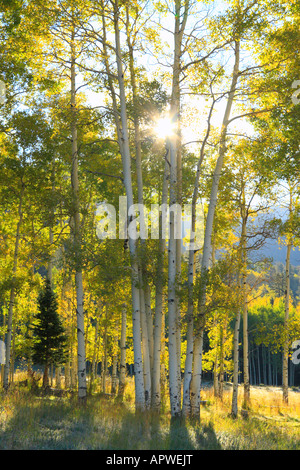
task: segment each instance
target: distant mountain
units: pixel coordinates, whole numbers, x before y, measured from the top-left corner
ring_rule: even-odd
[[[274,263],[277,262],[285,263],[286,257],[286,247],[282,245],[281,247],[276,240],[268,240],[264,246],[258,252],[264,256],[273,258]],[[300,266],[300,248],[295,247],[291,254],[291,265],[296,266]]]
[[[273,258],[274,263],[278,262],[285,263],[286,257],[286,245],[280,245],[277,240],[267,239],[265,243],[259,251],[261,255]],[[280,207],[275,207],[272,211],[272,213],[267,216],[270,220],[272,217],[281,219],[283,221],[287,218],[287,209]],[[300,247],[294,247],[291,254],[291,265],[296,266],[300,265]],[[263,215],[257,217],[255,224],[259,225],[263,218],[267,217]]]

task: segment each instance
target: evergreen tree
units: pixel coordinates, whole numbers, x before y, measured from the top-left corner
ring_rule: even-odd
[[[62,364],[65,358],[66,337],[65,330],[58,315],[57,310],[58,306],[56,297],[51,287],[50,281],[46,279],[44,288],[38,298],[38,312],[35,318],[35,321],[33,329],[35,340],[33,348],[33,362],[37,364],[44,364],[43,387],[48,387],[48,372],[50,364],[57,365]]]

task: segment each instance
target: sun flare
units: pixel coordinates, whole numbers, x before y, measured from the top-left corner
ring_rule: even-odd
[[[170,118],[168,117],[160,117],[156,122],[155,126],[154,131],[156,135],[159,139],[165,139],[168,137],[172,136],[174,133],[174,124]]]

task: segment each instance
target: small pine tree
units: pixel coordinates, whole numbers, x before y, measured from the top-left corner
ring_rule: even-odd
[[[34,364],[40,364],[44,366],[43,383],[44,388],[48,386],[48,372],[50,364],[57,365],[61,364],[65,361],[66,347],[66,336],[65,331],[57,312],[57,303],[56,296],[52,290],[50,280],[46,279],[44,288],[38,298],[38,312],[35,317],[33,328],[34,340],[32,359]]]

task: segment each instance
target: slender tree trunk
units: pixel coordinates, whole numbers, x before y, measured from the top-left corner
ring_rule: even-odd
[[[90,380],[89,391],[90,395],[92,393],[95,379],[96,364],[96,360],[98,343],[98,339],[99,321],[98,316],[96,316],[96,323],[95,328],[94,343],[93,354],[91,368]]]
[[[18,261],[20,238],[20,231],[23,219],[23,200],[24,196],[25,186],[23,179],[21,179],[21,186],[19,199],[18,214],[18,221],[17,225],[15,241],[13,262],[12,277],[12,282],[11,286],[9,304],[7,324],[6,347],[6,361],[4,369],[3,385],[5,390],[7,390],[9,386],[9,377],[11,361],[12,328],[13,322],[14,307],[16,292],[16,274],[18,265]]]
[[[75,39],[74,26],[71,39],[71,113],[72,111],[71,124],[72,154],[72,164],[71,179],[73,203],[73,238],[75,261],[75,275],[76,297],[77,333],[77,344],[78,376],[78,398],[80,402],[85,402],[87,394],[86,371],[85,339],[84,316],[84,296],[83,283],[82,266],[80,214],[79,187],[78,168],[78,150],[77,127],[76,91],[75,45]]]
[[[56,386],[59,390],[61,387],[61,366],[56,366],[55,369],[55,376]]]
[[[71,385],[70,368],[70,362],[68,358],[65,364],[65,389],[69,389]]]
[[[178,384],[178,352],[177,343],[178,337],[177,333],[178,323],[177,319],[176,298],[176,239],[175,216],[174,211],[170,211],[170,226],[168,252],[169,255],[168,260],[168,324],[169,328],[168,333],[169,370],[169,388],[171,413],[172,417],[176,417],[180,415],[180,394]],[[176,155],[175,140],[170,141],[170,161],[171,165],[170,170],[170,206],[175,206],[177,200],[176,187],[177,186]]]
[[[242,222],[241,245],[242,267],[242,301],[243,323],[243,369],[244,391],[244,407],[247,408],[250,402],[250,391],[249,368],[249,356],[248,333],[248,314],[247,291],[247,239],[246,241],[247,233],[247,218],[245,202],[244,186],[243,185],[242,194],[242,204],[241,208]]]
[[[49,365],[47,361],[44,367],[43,380],[43,385],[42,383],[43,389],[46,389],[49,385]]]
[[[288,365],[289,343],[289,332],[288,334],[289,326],[289,309],[290,287],[290,258],[292,246],[290,239],[287,244],[286,263],[285,269],[286,273],[286,277],[285,300],[285,306],[284,329],[284,339],[282,371],[282,383],[283,399],[284,403],[288,404]]]
[[[217,162],[214,171],[208,211],[206,221],[201,269],[202,286],[199,295],[198,311],[200,320],[203,325],[199,329],[199,338],[195,337],[195,341],[197,341],[197,348],[201,345],[202,349],[202,338],[205,319],[205,306],[206,298],[207,276],[210,264],[211,249],[213,226],[215,210],[217,203],[218,188],[226,150],[226,138],[228,125],[231,111],[236,90],[239,72],[240,52],[240,42],[238,38],[235,42],[235,59],[230,90],[225,109],[221,132],[219,151]],[[193,373],[197,377],[201,377],[202,366],[199,361],[200,360],[194,358],[194,366]],[[194,418],[200,418],[200,398],[197,403],[193,408]],[[200,393],[200,389],[199,391],[194,391],[195,396],[200,397]],[[201,380],[195,380],[195,383],[201,384]],[[200,354],[201,359],[202,357],[202,350]],[[197,367],[195,369],[195,363]]]
[[[124,76],[120,42],[119,19],[119,0],[114,1],[114,27],[116,50],[116,58],[118,74],[118,78],[120,102],[120,111],[122,130],[117,123],[118,138],[120,145],[123,167],[123,179],[126,191],[128,210],[132,207],[134,202],[133,197],[132,181],[131,176],[131,157],[129,143],[125,89]],[[140,410],[145,410],[145,392],[143,378],[143,367],[141,343],[141,318],[140,297],[138,285],[139,281],[137,253],[137,247],[136,240],[129,236],[129,247],[131,262],[131,276],[132,292],[133,314],[133,338],[134,358],[135,380],[135,396],[136,408]],[[128,222],[133,223],[133,217],[131,216]]]
[[[129,64],[134,113],[133,119],[134,125],[135,156],[138,192],[138,202],[140,210],[140,223],[141,237],[142,255],[139,261],[140,269],[139,274],[141,313],[142,343],[144,362],[143,361],[144,373],[145,399],[146,408],[149,408],[151,404],[151,366],[153,362],[153,325],[151,328],[151,322],[150,318],[151,308],[149,313],[149,291],[150,287],[148,283],[147,269],[144,258],[146,254],[146,230],[144,208],[143,186],[142,163],[142,155],[141,146],[140,127],[138,113],[138,99],[136,77],[134,63],[133,46],[129,22],[130,16],[128,7],[126,7],[126,34],[129,53]],[[144,344],[145,340],[148,344]]]
[[[168,251],[169,255],[168,262],[168,308],[169,330],[169,385],[171,414],[174,419],[181,414],[181,330],[180,307],[178,295],[179,282],[181,274],[181,222],[179,217],[175,217],[171,210],[170,217],[170,235]],[[182,172],[181,153],[180,130],[180,82],[182,47],[182,42],[190,5],[189,1],[185,1],[182,12],[181,0],[175,0],[175,7],[174,49],[173,56],[172,85],[172,90],[170,111],[176,134],[169,137],[170,161],[170,206],[182,203]]]
[[[224,328],[224,326],[220,325],[220,370],[219,379],[218,396],[220,400],[223,400],[223,396],[224,376],[224,346],[225,338],[226,324]]]
[[[145,308],[147,325],[148,335],[148,343],[150,367],[151,379],[151,390],[152,388],[153,365],[153,360],[154,338],[154,329],[152,312],[151,305],[151,289],[149,283],[147,282],[145,286],[144,292],[145,298]]]
[[[202,362],[203,340],[203,328],[201,328],[200,332],[195,336],[194,345],[193,360],[194,358],[193,372],[191,384],[191,417],[194,419],[199,420],[200,414],[200,392],[201,388],[202,368]]]
[[[165,326],[165,316],[163,313],[162,318],[162,327],[161,348],[161,377],[160,375],[161,383],[161,402],[162,406],[165,406],[166,400],[166,392],[167,384],[166,375],[167,377],[166,368],[166,347]]]
[[[116,394],[117,388],[117,356],[115,353],[112,360],[112,375],[111,390],[111,394],[114,396]]]
[[[149,349],[148,328],[145,308],[144,289],[140,287],[139,291],[140,295],[141,319],[142,342],[143,360],[144,381],[145,399],[145,405],[148,410],[150,408],[151,400],[151,375],[150,360]]]
[[[257,349],[257,361],[258,377],[258,384],[261,384],[261,374],[260,357],[260,346],[258,346]]]
[[[187,318],[187,334],[186,357],[184,372],[183,389],[183,394],[182,415],[186,417],[190,415],[191,411],[190,394],[190,389],[192,377],[193,359],[194,335],[194,286],[195,272],[196,244],[196,210],[199,191],[199,180],[201,168],[204,158],[204,151],[210,132],[211,127],[210,123],[215,102],[213,101],[208,117],[208,122],[206,134],[202,143],[197,168],[192,200],[191,217],[191,224],[189,250],[188,271],[188,295]]]
[[[105,395],[106,391],[106,386],[107,366],[107,322],[105,318],[104,334],[103,335],[103,346],[104,348],[102,358],[102,391]],[[106,313],[106,319],[107,317],[107,311]]]
[[[239,338],[240,324],[240,320],[241,316],[240,311],[238,311],[235,322],[234,335],[234,356],[233,361],[234,359],[233,381],[232,404],[232,410],[231,412],[233,417],[237,417],[238,411],[238,387],[239,365]]]
[[[165,248],[166,244],[164,236],[162,232],[162,218],[166,216],[160,212],[159,217],[159,237],[158,256],[156,272],[155,299],[155,314],[154,327],[153,350],[153,362],[152,385],[152,406],[155,411],[159,411],[161,403],[161,356],[162,336],[163,330],[162,326],[163,318],[163,302],[164,280],[164,266]],[[169,164],[167,159],[168,155],[168,151],[165,157],[165,162],[161,202],[163,208],[167,204],[168,192]]]
[[[126,371],[126,334],[127,312],[127,306],[125,303],[122,308],[121,332],[120,345],[120,369],[119,384],[118,395],[123,398],[125,389]]]

